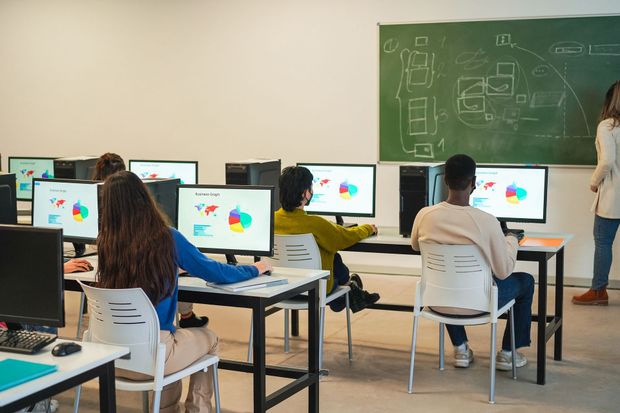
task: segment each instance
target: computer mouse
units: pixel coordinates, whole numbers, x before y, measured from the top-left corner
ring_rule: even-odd
[[[93,271],[94,267],[89,263],[87,266],[87,269],[80,268],[75,271],[76,272],[86,272]]]
[[[52,355],[58,357],[66,356],[71,354],[77,352],[81,351],[82,347],[78,343],[72,342],[64,342],[56,345],[52,350]]]

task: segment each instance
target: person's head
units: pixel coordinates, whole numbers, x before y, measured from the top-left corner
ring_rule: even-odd
[[[603,106],[599,120],[612,119],[613,127],[620,125],[620,80],[618,80],[611,85],[606,94]]]
[[[125,164],[122,158],[117,154],[108,152],[99,157],[97,161],[93,175],[93,180],[105,180],[109,176],[116,172],[126,170]]]
[[[308,204],[312,195],[313,174],[306,168],[297,166],[289,166],[284,168],[279,179],[279,196],[281,205],[283,209],[290,212],[301,206]]]
[[[445,164],[445,181],[450,190],[457,191],[472,190],[475,186],[475,181],[476,163],[472,158],[464,154],[457,154],[448,159]]]
[[[175,261],[175,248],[170,230],[143,182],[133,173],[126,171],[120,171],[109,176],[104,183],[100,202],[101,206],[100,211],[101,221],[99,235],[97,239],[98,255],[98,274],[99,286],[106,288],[129,288],[142,287],[154,305],[173,292],[177,268]]]

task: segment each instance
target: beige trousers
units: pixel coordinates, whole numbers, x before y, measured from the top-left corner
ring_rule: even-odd
[[[180,370],[207,354],[217,355],[219,351],[219,344],[217,335],[205,326],[200,328],[177,329],[173,335],[168,331],[160,331],[160,341],[166,345],[166,353],[164,371],[165,375],[171,374]],[[209,368],[208,372],[197,372],[190,376],[188,396],[185,401],[185,413],[212,413],[211,399],[213,395],[213,370]],[[179,403],[183,386],[180,380],[163,388],[161,395],[160,413],[181,413],[181,408]],[[141,374],[117,369],[117,375],[126,378],[139,380],[145,377]]]

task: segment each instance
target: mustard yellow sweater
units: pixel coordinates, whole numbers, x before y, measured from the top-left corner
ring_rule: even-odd
[[[298,209],[291,212],[286,211],[281,208],[275,212],[274,227],[274,232],[277,234],[290,235],[308,233],[312,233],[314,236],[319,248],[322,262],[322,269],[330,271],[330,275],[327,285],[327,292],[331,291],[334,282],[333,275],[333,263],[335,254],[339,251],[355,244],[361,240],[373,234],[373,227],[367,224],[350,228],[345,228],[335,224],[319,216],[313,215],[307,215],[304,210]]]

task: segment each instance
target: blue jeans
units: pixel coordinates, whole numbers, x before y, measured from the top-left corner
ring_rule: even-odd
[[[591,288],[595,290],[599,290],[607,286],[612,260],[612,247],[617,230],[620,224],[620,219],[608,219],[595,215],[593,231],[595,246],[593,273],[593,278]]]
[[[531,311],[534,289],[534,280],[531,274],[521,272],[517,272],[502,280],[495,278],[494,279],[498,289],[498,307],[501,307],[511,300],[515,298],[515,303],[513,307],[514,314],[515,336],[515,348],[525,347],[530,345]],[[447,324],[446,327],[453,345],[458,346],[468,341],[464,326],[452,325]],[[510,330],[510,323],[507,322],[502,341],[502,350],[511,351]]]

